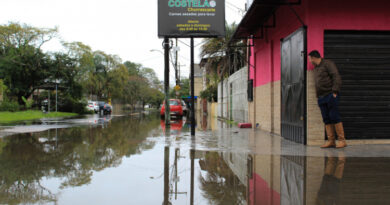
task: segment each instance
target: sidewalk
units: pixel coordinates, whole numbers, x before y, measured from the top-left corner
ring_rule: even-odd
[[[276,155],[299,156],[311,156],[315,157],[336,156],[342,151],[346,157],[390,157],[390,144],[361,144],[361,140],[348,140],[348,147],[341,149],[322,149],[318,146],[307,146],[286,140],[277,135],[273,135],[264,131],[248,129],[240,129],[232,127],[234,128],[224,128],[215,132],[219,139],[219,147],[228,148],[232,151],[241,151],[246,150],[250,153],[264,155]],[[374,140],[366,140],[372,142]]]

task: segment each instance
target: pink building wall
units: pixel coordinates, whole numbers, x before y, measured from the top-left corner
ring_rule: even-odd
[[[307,26],[307,40],[308,52],[315,49],[318,50],[323,54],[324,30],[390,30],[390,1],[386,0],[374,0],[370,1],[360,0],[325,0],[302,0],[302,5],[293,7]],[[281,6],[276,12],[276,27],[266,29],[264,39],[255,39],[255,45],[252,49],[252,55],[250,59],[250,64],[256,67],[250,69],[250,78],[254,80],[254,87],[261,86],[271,82],[280,81],[281,72],[280,40],[286,37],[302,26],[302,25],[288,6]],[[312,70],[313,66],[308,63],[308,70]],[[260,37],[260,30],[256,35]],[[268,23],[271,24],[272,20]]]

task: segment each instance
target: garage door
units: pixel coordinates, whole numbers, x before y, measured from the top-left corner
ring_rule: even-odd
[[[352,139],[390,139],[390,32],[368,31],[325,31],[324,46],[324,54],[325,58],[332,59],[338,67],[343,81],[343,85],[341,91],[340,110],[344,124],[347,138]]]

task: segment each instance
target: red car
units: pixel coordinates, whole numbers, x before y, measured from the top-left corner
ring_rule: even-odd
[[[170,115],[173,116],[182,117],[183,115],[183,108],[180,100],[178,99],[171,99],[169,100],[170,108]],[[165,101],[164,101],[160,111],[161,118],[165,116]]]

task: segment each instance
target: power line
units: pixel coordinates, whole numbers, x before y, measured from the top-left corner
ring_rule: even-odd
[[[238,10],[242,11],[240,12],[245,12],[245,11],[237,6],[230,2],[226,1],[226,3],[235,8]]]

